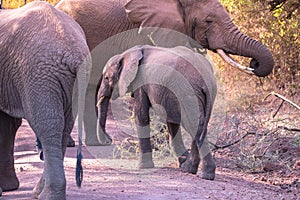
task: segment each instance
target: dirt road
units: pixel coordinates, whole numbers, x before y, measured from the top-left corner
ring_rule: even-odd
[[[67,181],[67,200],[123,199],[143,199],[147,200],[164,199],[168,200],[181,199],[196,199],[200,200],[209,199],[225,200],[234,199],[253,199],[257,200],[261,199],[272,200],[296,200],[300,198],[294,194],[284,191],[277,186],[271,186],[259,181],[254,180],[249,176],[233,173],[228,170],[221,168],[217,168],[216,180],[212,181],[204,180],[195,175],[186,174],[179,171],[176,165],[173,161],[160,163],[160,161],[155,161],[157,167],[150,170],[136,170],[137,160],[134,159],[130,160],[112,159],[111,157],[105,157],[113,147],[94,147],[88,149],[84,146],[84,159],[83,163],[84,171],[84,180],[81,188],[77,188],[75,181],[76,148],[68,148],[66,153],[65,166]],[[32,199],[32,190],[42,171],[43,163],[39,159],[35,150],[35,138],[32,131],[26,122],[23,123],[17,134],[15,149],[15,166],[20,183],[20,188],[15,191],[3,193],[1,200],[23,200]],[[94,159],[95,153],[99,152],[99,159]],[[72,134],[73,138],[78,134],[74,131]]]

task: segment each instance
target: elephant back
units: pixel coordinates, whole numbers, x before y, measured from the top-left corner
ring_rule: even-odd
[[[42,90],[45,86],[49,86],[49,81],[52,84],[60,82],[67,87],[71,87],[74,83],[78,71],[80,67],[90,59],[89,50],[86,43],[84,33],[79,25],[70,17],[61,11],[56,9],[51,5],[45,2],[36,1],[28,4],[18,9],[6,10],[0,12],[0,53],[1,57],[0,62],[0,79],[8,86],[4,90],[0,90],[1,100],[0,105],[4,105],[0,109],[13,116],[18,117],[23,117],[26,112],[26,99],[38,92],[33,90],[39,84],[42,86],[37,89]],[[67,102],[72,101],[69,96]],[[87,74],[90,69],[86,69]],[[10,98],[14,99],[13,102]]]

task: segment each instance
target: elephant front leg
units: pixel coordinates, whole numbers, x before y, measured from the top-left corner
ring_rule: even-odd
[[[13,156],[14,152],[14,142],[17,129],[20,127],[22,120],[18,118],[14,118],[1,111],[0,112],[0,187],[4,191],[8,191],[18,189],[19,185],[19,182],[16,175],[14,167],[14,160]]]
[[[180,124],[170,123],[172,122],[167,122],[167,126],[171,137],[170,138],[170,144],[171,148],[175,154],[178,159],[179,164],[179,168],[185,162],[189,154],[189,153],[185,146],[183,142],[181,133]]]
[[[152,148],[150,138],[150,125],[149,127],[150,121],[149,112],[150,104],[149,100],[146,94],[145,94],[141,89],[134,93],[134,96],[135,100],[134,104],[135,122],[137,127],[137,131],[139,140],[139,153],[140,151],[139,167],[140,169],[149,168],[153,168],[154,164],[152,158]]]

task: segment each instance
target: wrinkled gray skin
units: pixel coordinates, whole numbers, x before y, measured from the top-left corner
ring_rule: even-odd
[[[66,147],[67,138],[73,127],[74,122],[72,110],[72,100],[73,86],[77,76],[78,86],[86,85],[87,72],[84,64],[86,59],[90,59],[89,50],[82,29],[72,18],[45,2],[32,2],[21,8],[12,10],[1,10],[0,15],[0,119],[0,186],[4,192],[19,188],[19,182],[14,169],[14,161],[13,154],[16,131],[20,127],[22,118],[26,119],[43,146],[45,162],[43,174],[35,189],[35,197],[44,200],[66,199],[66,182],[63,164],[63,159]]]
[[[165,109],[167,126],[171,137],[171,145],[179,159],[180,166],[183,171],[195,174],[197,172],[200,159],[202,159],[202,177],[206,179],[213,180],[215,176],[215,163],[208,146],[206,138],[207,127],[210,117],[211,112],[217,89],[213,71],[208,61],[202,56],[185,47],[165,48],[149,46],[137,46],[111,58],[105,66],[105,70],[99,83],[99,89],[97,97],[98,103],[98,131],[105,130],[105,125],[110,98],[115,99],[123,95],[128,92],[132,92],[134,100],[134,114],[139,139],[140,155],[139,168],[150,168],[154,167],[152,159],[152,150],[150,142],[150,130],[149,125],[150,121],[149,112],[150,107],[155,108],[158,112],[162,110],[161,106]],[[180,124],[189,132],[193,139],[190,155],[186,151],[180,133]]]
[[[218,0],[153,0],[149,1],[139,0],[61,0],[56,7],[66,12],[78,22],[83,29],[86,35],[89,48],[92,51],[100,44],[107,39],[119,33],[139,27],[155,27],[166,28],[178,31],[191,37],[204,47],[214,51],[221,49],[228,53],[253,58],[250,65],[254,68],[256,76],[265,76],[272,72],[274,64],[273,58],[271,53],[267,48],[259,42],[248,37],[239,31],[224,8]],[[87,114],[84,119],[87,145],[98,145],[96,133],[96,115],[94,109],[94,95],[96,90],[97,80],[102,71],[102,68],[110,57],[138,44],[151,44],[148,38],[138,42],[130,42],[124,44],[129,38],[123,38],[113,54],[105,56],[103,54],[108,51],[109,46],[95,54],[96,59],[93,57],[93,77],[91,77],[88,88],[86,98],[85,110]],[[168,40],[168,31],[165,36],[153,34],[154,39],[159,40],[161,37],[163,42],[156,42],[158,46],[169,47],[181,45],[183,46],[186,44],[178,44],[176,39],[172,41]],[[102,145],[110,144],[111,140],[109,136],[101,133],[98,137]],[[101,55],[103,60],[95,65],[95,61]]]

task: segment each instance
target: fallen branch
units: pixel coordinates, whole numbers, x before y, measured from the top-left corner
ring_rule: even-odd
[[[272,117],[275,118],[275,117],[279,111],[282,107],[285,101],[286,100],[282,100],[282,101],[275,113],[274,113]]]
[[[239,139],[229,144],[222,146],[217,145],[209,142],[210,144],[214,146],[213,152],[215,150],[228,148],[229,147],[233,145],[238,143],[249,135],[254,135],[257,133],[255,132],[248,131],[246,134]]]
[[[295,103],[283,96],[277,93],[273,92],[275,91],[272,92],[265,97],[264,102],[269,96],[274,95],[274,96],[279,98],[283,100],[282,101],[275,113],[274,112],[273,118],[275,118],[275,117],[279,111],[282,107],[284,102],[287,102],[297,109],[300,110],[300,106],[299,106]]]
[[[290,128],[282,126],[278,126],[278,128],[283,128],[284,130],[291,131],[300,132],[300,129],[296,128]]]

